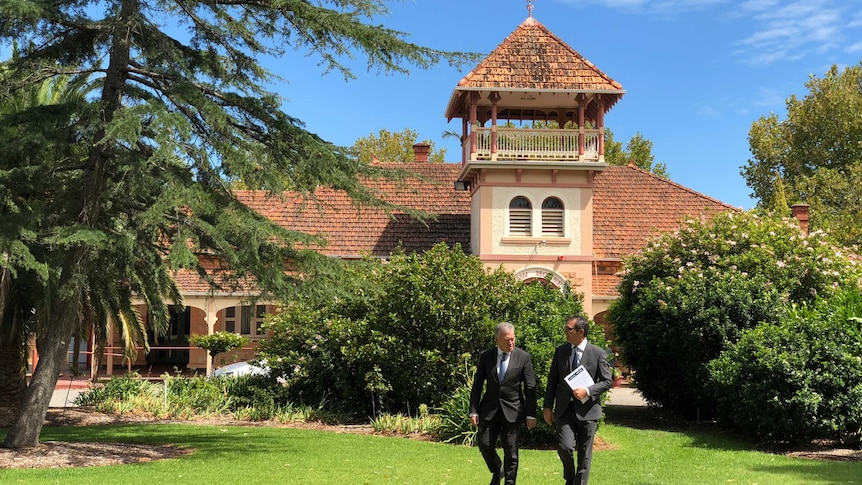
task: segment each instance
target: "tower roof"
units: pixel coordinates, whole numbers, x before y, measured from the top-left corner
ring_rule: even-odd
[[[446,116],[451,119],[458,116],[462,105],[460,101],[468,91],[498,90],[604,94],[606,110],[620,99],[625,92],[621,85],[599,69],[533,17],[528,17],[487,57],[460,81],[453,92],[447,107]]]

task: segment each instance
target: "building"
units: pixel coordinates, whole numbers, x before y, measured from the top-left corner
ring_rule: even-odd
[[[446,107],[445,117],[461,121],[461,163],[434,164],[427,161],[427,146],[415,146],[416,161],[399,166],[427,177],[427,181],[411,180],[406,187],[383,181],[368,182],[393,202],[435,214],[438,220],[426,226],[403,213],[390,216],[376,209],[354,207],[345,194],[323,188],[315,195],[326,204],[312,208],[300,199],[269,198],[263,192],[239,191],[236,197],[258,212],[288,228],[321,235],[330,242],[324,253],[348,260],[367,254],[386,258],[399,243],[408,251],[420,252],[441,241],[459,245],[492,267],[504,266],[522,280],[543,278],[558,286],[567,283],[584,295],[584,310],[599,323],[613,299],[622,258],[639,250],[649,237],[676,229],[684,219],[735,209],[729,205],[631,166],[609,166],[604,159],[604,117],[625,93],[623,87],[560,39],[530,15],[485,59],[456,85]],[[227,331],[244,334],[253,340],[263,336],[260,325],[271,304],[247,305],[254,294],[253,286],[230,292],[214,292],[195,274],[180,272],[176,280],[184,296],[185,313],[175,315],[168,335],[151,338],[152,351],[131,363],[123,362],[108,348],[107,369],[120,365],[209,369],[206,351],[188,346],[188,335]],[[139,313],[146,316],[146,307],[139,305]]]

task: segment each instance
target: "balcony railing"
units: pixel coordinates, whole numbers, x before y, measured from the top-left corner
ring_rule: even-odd
[[[585,130],[584,151],[583,159],[579,156],[578,137],[578,130],[554,129],[535,129],[505,128],[497,127],[496,152],[492,156],[491,128],[476,128],[477,141],[476,152],[467,158],[472,161],[483,160],[548,160],[571,161],[599,161],[599,130]]]

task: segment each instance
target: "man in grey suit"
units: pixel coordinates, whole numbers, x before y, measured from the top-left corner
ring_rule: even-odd
[[[558,440],[558,454],[563,466],[563,475],[567,485],[587,485],[588,481],[595,435],[602,412],[601,395],[610,389],[612,382],[612,377],[605,350],[587,342],[589,323],[585,317],[568,317],[564,328],[567,343],[556,348],[552,361],[544,397],[543,418],[550,425],[556,422],[556,432]],[[566,376],[580,365],[584,366],[594,382],[592,386],[572,389],[565,380]],[[574,459],[575,450],[577,454],[577,464]]]
[[[502,322],[495,326],[495,347],[485,351],[480,355],[470,395],[470,418],[473,426],[478,426],[477,440],[480,451],[492,476],[491,485],[498,485],[504,476],[506,485],[515,485],[518,467],[518,441],[521,424],[526,420],[527,428],[532,429],[536,424],[537,382],[530,355],[525,351],[515,346],[515,332],[513,324]],[[504,456],[502,462],[495,449],[497,439],[501,437]]]

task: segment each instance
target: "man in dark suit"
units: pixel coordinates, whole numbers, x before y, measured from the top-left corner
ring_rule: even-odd
[[[521,424],[526,420],[527,428],[532,429],[536,424],[537,382],[530,355],[525,351],[515,346],[515,333],[513,324],[502,322],[495,326],[495,347],[485,351],[480,355],[470,396],[470,418],[473,426],[478,426],[477,440],[480,451],[492,475],[491,485],[498,485],[504,476],[506,485],[515,485],[518,466],[518,441]],[[495,449],[498,438],[501,438],[504,455],[502,462]]]
[[[544,397],[543,418],[549,425],[556,422],[556,432],[558,440],[558,454],[563,466],[563,474],[567,485],[587,485],[589,476],[594,438],[602,412],[600,401],[603,393],[609,390],[612,384],[612,377],[605,350],[587,342],[589,323],[586,318],[578,316],[567,319],[564,329],[567,343],[556,348],[553,358]],[[594,382],[591,386],[572,389],[564,378],[580,365],[584,366]],[[574,460],[575,450],[577,454],[577,464]]]

